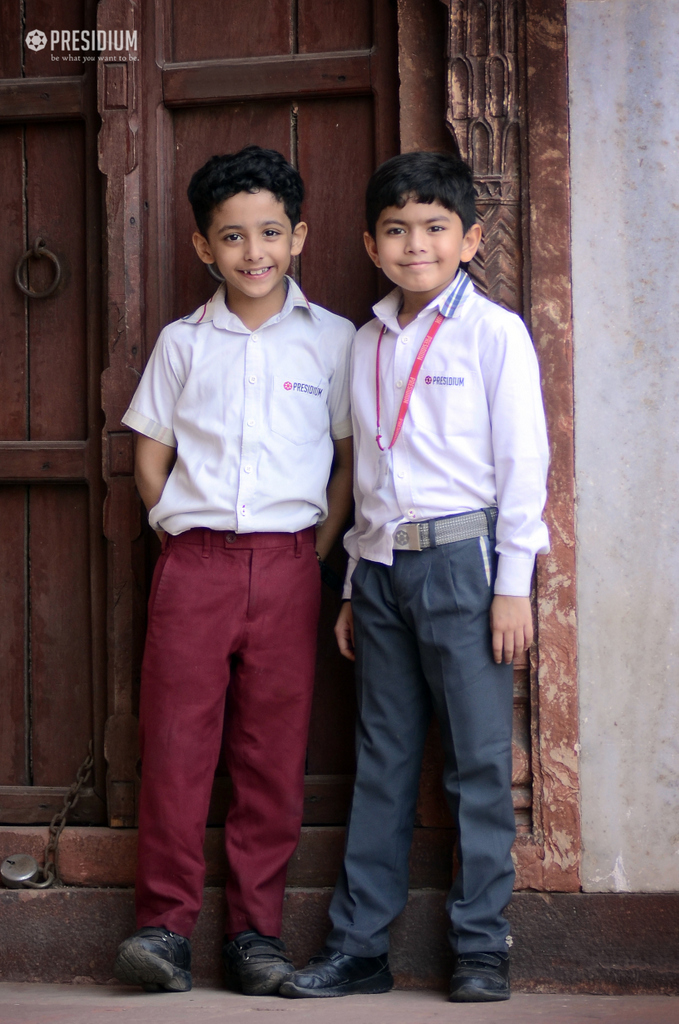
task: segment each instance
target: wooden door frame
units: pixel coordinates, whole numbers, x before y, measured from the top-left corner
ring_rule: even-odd
[[[504,131],[513,117],[521,129],[521,155],[516,167],[508,166],[506,149],[500,161],[477,179],[480,207],[492,193],[517,212],[517,217],[502,217],[499,204],[484,225],[485,243],[495,257],[480,270],[488,295],[521,311],[531,331],[539,359],[550,446],[550,466],[545,520],[549,528],[551,552],[537,558],[536,579],[537,643],[531,653],[531,733],[532,827],[515,842],[516,888],[568,892],[579,891],[581,847],[580,815],[575,564],[574,414],[570,234],[570,194],[566,0],[497,0],[493,4],[467,0],[442,0],[448,8],[448,81],[447,122],[465,157],[471,158],[471,133],[477,123]],[[479,10],[488,12],[488,56],[495,54],[504,65],[504,109],[491,108],[489,59],[479,60],[476,47],[470,39],[472,15]],[[464,63],[469,73],[469,102],[465,114],[453,76],[453,60]],[[504,34],[503,19],[516,18],[518,45],[515,56],[497,49]],[[482,73],[485,62],[485,89],[474,91],[473,75]],[[422,0],[398,0],[402,8]]]
[[[97,170],[97,96],[95,67],[88,64],[81,75],[39,76],[0,79],[0,123],[52,123],[81,119],[85,125],[85,179],[84,183],[87,327],[87,439],[83,441],[0,441],[0,482],[21,484],[74,483],[88,485],[88,548],[90,591],[92,711],[94,766],[92,781],[84,787],[70,818],[73,823],[97,824],[105,821],[105,768],[103,737],[105,717],[106,638],[105,625],[106,573],[104,544],[100,529],[103,494],[100,441],[101,417],[100,403],[101,347],[102,238],[101,223],[101,184]],[[69,786],[0,786],[0,820],[32,824],[48,822],[61,809]],[[94,28],[96,18],[96,0],[85,0],[83,28]],[[80,761],[88,754],[84,749]]]

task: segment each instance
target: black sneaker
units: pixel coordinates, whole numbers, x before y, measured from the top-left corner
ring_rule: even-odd
[[[282,982],[294,972],[294,966],[286,955],[284,943],[278,938],[262,936],[255,930],[241,932],[234,940],[224,939],[223,956],[226,986],[249,995],[267,995],[277,993]]]
[[[297,971],[281,985],[279,995],[290,998],[318,998],[342,996],[352,994],[375,994],[388,992],[393,986],[394,982],[389,967],[387,954],[377,957],[358,957],[325,948],[320,954],[311,958],[308,966]]]
[[[459,954],[451,980],[449,1000],[456,1002],[481,1002],[506,1000],[510,998],[509,972],[509,957],[507,953],[494,952],[476,952]]]
[[[115,978],[128,985],[140,985],[148,992],[168,991],[186,992],[192,989],[191,966],[191,945],[189,939],[160,927],[144,927],[125,940],[119,947],[114,969]]]

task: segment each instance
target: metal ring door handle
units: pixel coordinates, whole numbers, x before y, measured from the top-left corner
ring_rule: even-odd
[[[15,269],[15,282],[22,293],[30,298],[46,298],[56,290],[61,280],[61,267],[56,255],[46,248],[44,240],[39,237],[34,240],[32,248],[26,251],[17,262]],[[55,269],[55,274],[52,283],[44,290],[40,292],[34,291],[25,285],[22,279],[22,267],[31,258],[40,258],[45,257],[53,262]]]

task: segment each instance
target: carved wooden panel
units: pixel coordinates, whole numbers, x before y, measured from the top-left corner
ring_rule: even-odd
[[[569,228],[568,110],[566,65],[565,0],[442,0],[449,7],[448,123],[463,156],[472,166],[484,236],[483,247],[469,269],[478,287],[491,299],[521,314],[529,322],[540,365],[550,444],[550,472],[545,520],[550,530],[551,552],[537,559],[535,610],[538,644],[531,651],[530,692],[522,718],[516,700],[520,672],[515,672],[515,709],[514,784],[531,774],[530,813],[515,842],[516,887],[573,892],[579,888],[580,843],[575,609],[573,400]],[[517,720],[525,725],[530,720],[530,756],[518,757],[529,736],[517,733]]]
[[[448,121],[464,159],[472,166],[478,198],[477,207],[484,234],[483,243],[469,270],[479,288],[493,300],[517,312],[523,313],[521,205],[521,152],[525,126],[522,120],[520,70],[522,66],[519,27],[523,12],[520,0],[450,0],[449,93]]]

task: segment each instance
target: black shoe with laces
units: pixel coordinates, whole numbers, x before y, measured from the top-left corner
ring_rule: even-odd
[[[326,948],[310,960],[308,966],[297,971],[280,986],[279,995],[291,998],[316,998],[342,996],[350,994],[375,994],[387,992],[393,987],[393,979],[389,967],[387,954],[377,957],[356,957]]]
[[[281,983],[294,972],[294,966],[285,953],[285,944],[279,938],[262,936],[257,931],[251,930],[238,934],[234,940],[224,939],[223,957],[227,987],[241,991],[248,995],[265,995],[277,993]]]
[[[191,945],[189,939],[160,927],[143,927],[120,944],[114,967],[115,978],[128,985],[140,985],[148,992],[168,991],[179,992],[191,991],[192,986],[191,969]]]
[[[478,1002],[506,1000],[510,998],[509,971],[509,956],[505,953],[495,951],[491,952],[476,952],[459,954],[451,980],[449,1000],[455,1002]]]

